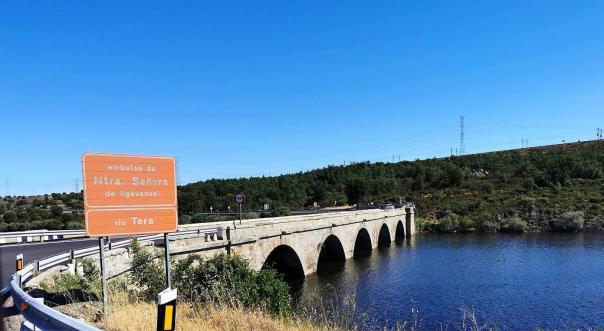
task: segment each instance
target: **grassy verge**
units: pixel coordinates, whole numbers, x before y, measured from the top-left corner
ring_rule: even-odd
[[[273,330],[277,331],[286,330],[296,331],[317,330],[329,330],[329,329],[315,326],[310,323],[296,319],[277,317],[258,309],[247,309],[240,307],[209,305],[200,305],[190,302],[179,302],[177,306],[177,330]],[[156,305],[151,302],[135,299],[123,292],[112,293],[110,305],[110,312],[100,321],[96,322],[97,327],[107,330],[122,330],[126,331],[145,330],[154,330],[156,326]]]

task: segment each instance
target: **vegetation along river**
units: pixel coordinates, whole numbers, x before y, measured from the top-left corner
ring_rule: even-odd
[[[323,300],[323,306],[338,306],[340,310],[352,312],[354,323],[363,329],[393,327],[397,321],[418,322],[423,329],[439,329],[443,326],[449,329],[459,329],[464,311],[475,309],[480,325],[487,324],[502,329],[515,329],[554,328],[561,329],[599,327],[604,326],[604,235],[596,233],[541,233],[537,234],[439,234],[421,235],[402,244],[394,244],[344,262],[329,262],[319,265],[319,273],[307,277],[294,293],[300,303],[317,305],[319,295]],[[353,306],[342,303],[352,298],[357,303]]]

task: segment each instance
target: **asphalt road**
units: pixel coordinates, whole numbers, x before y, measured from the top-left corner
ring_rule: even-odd
[[[24,258],[24,265],[35,260],[67,252],[72,249],[79,249],[98,245],[98,239],[73,239],[69,240],[40,243],[18,244],[13,244],[0,246],[0,288],[6,287],[11,276],[16,270],[16,255],[23,254]]]

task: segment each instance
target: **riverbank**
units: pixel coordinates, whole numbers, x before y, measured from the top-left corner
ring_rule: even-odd
[[[507,233],[524,233],[547,232],[604,232],[604,218],[589,219],[585,219],[583,212],[570,211],[563,213],[556,218],[549,219],[523,218],[518,216],[500,217],[494,220],[485,218],[461,217],[453,213],[446,213],[439,219],[434,218],[428,219],[420,217],[416,217],[416,225],[420,233],[436,233],[477,232],[494,233],[498,232]]]

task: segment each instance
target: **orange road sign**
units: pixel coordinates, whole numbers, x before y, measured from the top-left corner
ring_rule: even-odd
[[[94,153],[84,153],[82,157],[84,200],[86,227],[87,234],[92,237],[140,234],[174,232],[177,227],[177,199],[175,165],[175,159],[168,157]]]

